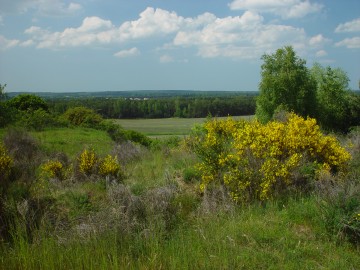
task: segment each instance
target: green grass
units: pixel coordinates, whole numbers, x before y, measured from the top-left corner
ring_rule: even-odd
[[[0,267],[7,269],[356,269],[360,264],[359,250],[347,244],[335,244],[319,233],[317,213],[314,198],[299,200],[292,200],[284,207],[280,209],[276,203],[269,204],[264,208],[253,206],[238,209],[231,213],[220,213],[195,219],[190,223],[185,224],[172,231],[165,234],[161,231],[147,236],[141,232],[129,234],[118,232],[110,232],[106,234],[95,236],[87,240],[73,239],[67,243],[59,244],[58,239],[50,237],[45,237],[38,243],[28,244],[25,238],[19,237],[13,247],[4,250],[0,258]],[[299,213],[299,206],[304,210]]]
[[[101,155],[109,153],[113,145],[113,143],[111,139],[105,131],[103,131],[85,128],[57,128],[36,132],[30,132],[36,138],[37,138],[45,151],[46,152],[63,152],[72,157],[78,154],[86,147],[92,147],[97,154]]]
[[[205,196],[199,194],[199,182],[183,182],[183,171],[197,163],[194,154],[185,152],[182,148],[170,149],[165,148],[158,150],[142,150],[139,159],[128,163],[123,169],[126,176],[123,182],[132,193],[128,203],[135,198],[144,198],[150,189],[162,187],[176,187],[176,193],[170,203],[169,209],[161,210],[160,217],[150,211],[152,207],[166,203],[166,197],[160,197],[150,205],[145,205],[147,211],[152,213],[143,220],[126,220],[126,214],[120,211],[121,207],[126,207],[126,203],[119,208],[110,200],[111,196],[105,179],[97,179],[93,181],[79,181],[49,182],[50,190],[35,199],[40,201],[46,199],[47,207],[38,228],[34,230],[34,238],[32,242],[26,237],[24,220],[18,213],[20,204],[14,204],[13,208],[17,227],[12,231],[13,241],[0,241],[0,269],[211,269],[357,269],[360,264],[359,247],[353,246],[346,241],[337,242],[328,236],[315,196],[309,195],[280,201],[271,201],[266,204],[239,205],[234,207],[232,211],[225,212],[222,207],[211,206],[209,213],[201,212],[201,203]],[[61,128],[32,133],[40,142],[46,152],[63,152],[73,157],[86,147],[92,147],[100,155],[109,153],[113,143],[105,132],[91,129],[77,128],[71,129]],[[128,121],[128,125],[120,124],[129,129],[143,128],[148,135],[187,134],[194,123],[201,123],[204,119],[153,119],[148,120],[117,120]],[[86,236],[76,233],[78,226],[92,225],[95,221],[99,228],[107,228],[101,232],[93,230]],[[126,221],[139,225],[134,229],[128,229]],[[127,196],[122,193],[118,193],[118,201]],[[5,133],[0,129],[0,136]],[[101,218],[96,218],[99,212]]]
[[[116,119],[112,121],[119,124],[126,129],[134,130],[140,132],[144,133],[145,135],[158,137],[172,135],[188,135],[193,127],[197,124],[202,124],[207,118],[167,118],[163,119]],[[245,119],[251,119],[253,116],[238,116],[232,118],[237,119],[242,118]]]

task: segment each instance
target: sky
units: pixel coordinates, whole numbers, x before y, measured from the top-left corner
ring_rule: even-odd
[[[360,70],[360,0],[132,0],[0,0],[0,84],[7,84],[6,92],[64,92],[142,90],[206,90],[257,91],[260,80],[261,55],[273,53],[280,48],[291,44],[299,57],[305,59],[309,68],[316,62],[324,66],[339,67],[349,75],[351,89],[359,90]]]

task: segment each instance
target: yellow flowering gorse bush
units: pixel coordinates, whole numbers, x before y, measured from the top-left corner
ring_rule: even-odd
[[[306,119],[291,113],[285,122],[272,121],[264,125],[256,121],[235,121],[231,119],[209,121],[204,124],[205,134],[195,136],[195,149],[202,162],[197,166],[202,175],[201,189],[204,190],[209,183],[217,181],[226,186],[235,201],[247,201],[255,198],[265,200],[276,194],[285,190],[294,183],[294,172],[303,164],[316,164],[317,168],[334,172],[343,170],[351,156],[345,149],[340,146],[335,137],[323,135],[315,119]]]
[[[98,157],[93,149],[85,149],[78,158],[78,167],[81,172],[89,176],[90,175],[111,176],[116,177],[120,176],[121,167],[116,156],[107,155],[105,158]]]
[[[98,159],[93,149],[85,149],[80,155],[78,159],[79,163],[79,168],[80,172],[85,173],[83,174],[89,175],[95,171]]]
[[[115,157],[108,155],[103,159],[101,161],[99,167],[99,174],[105,176],[109,175],[116,176],[120,170],[120,166],[116,155]]]
[[[59,161],[55,160],[50,160],[43,164],[42,164],[41,168],[42,174],[50,178],[55,178],[62,179],[64,174],[64,168],[63,164]]]
[[[11,168],[13,164],[13,160],[12,159],[9,155],[7,150],[1,142],[0,145],[0,180],[5,179],[10,174]]]

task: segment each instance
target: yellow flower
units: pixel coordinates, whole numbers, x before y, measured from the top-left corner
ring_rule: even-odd
[[[87,150],[89,149],[85,149],[80,155],[78,159],[79,161],[79,168],[80,172],[84,173],[88,175],[92,173],[94,170],[97,162],[97,158],[95,153],[93,149]]]
[[[107,155],[101,162],[99,166],[99,171],[100,175],[105,175],[103,176],[109,175],[116,176],[120,170],[120,166],[117,159],[117,156],[114,157],[110,155]]]

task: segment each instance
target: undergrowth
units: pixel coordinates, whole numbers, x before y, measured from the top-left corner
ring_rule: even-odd
[[[358,162],[360,157],[358,150],[360,140],[356,132],[347,138],[352,142],[346,142],[352,157],[347,171],[338,175],[326,169],[315,175],[313,168],[303,168],[302,174],[309,180],[316,176],[317,180],[312,189],[273,196],[265,200],[255,199],[245,203],[235,202],[226,186],[209,183],[204,191],[200,189],[202,175],[193,166],[201,160],[189,149],[189,145],[178,141],[158,142],[155,148],[149,148],[124,141],[107,152],[83,148],[69,156],[65,153],[42,151],[42,144],[27,134],[15,136],[5,141],[1,155],[12,158],[10,177],[19,177],[9,179],[0,194],[0,269],[320,269],[356,269],[360,264],[357,215],[360,211]],[[85,150],[94,154],[94,162],[90,170],[82,171],[80,163]],[[19,153],[21,145],[32,158],[29,163],[36,170],[22,174],[20,168],[27,165]],[[20,147],[9,149],[7,145],[17,145]]]

